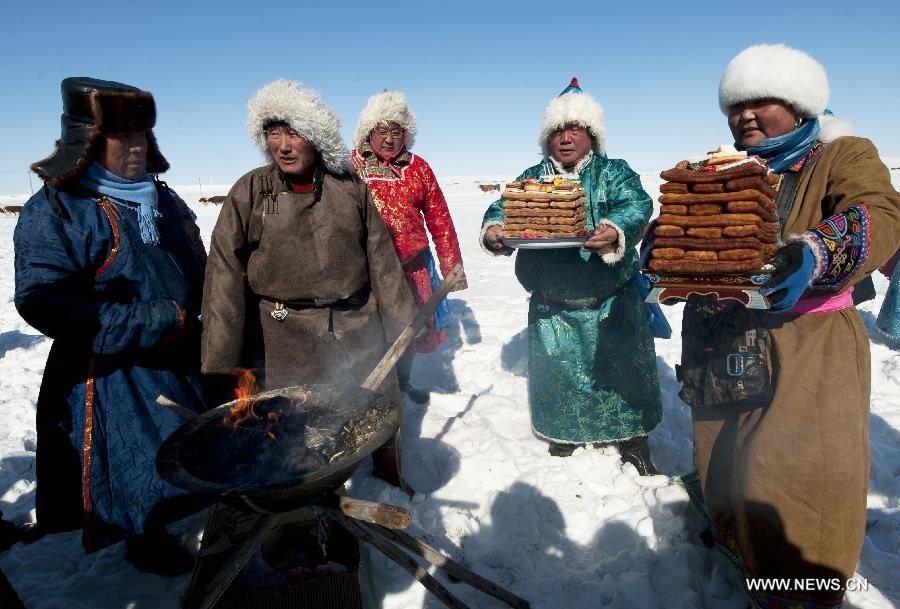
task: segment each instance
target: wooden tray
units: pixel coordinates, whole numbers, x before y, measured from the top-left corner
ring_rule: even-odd
[[[727,275],[694,275],[661,273],[643,268],[642,273],[646,276],[652,286],[645,301],[649,303],[664,304],[673,304],[680,301],[686,301],[691,294],[712,296],[719,301],[736,301],[751,309],[766,309],[770,307],[768,300],[760,293],[760,286],[770,277],[762,272]]]

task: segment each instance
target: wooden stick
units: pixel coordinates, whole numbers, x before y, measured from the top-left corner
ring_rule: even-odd
[[[449,575],[499,600],[516,609],[530,609],[528,601],[514,594],[447,557],[432,547],[404,532],[390,530],[375,524],[372,528],[385,537],[417,554],[435,566],[443,570]]]
[[[411,515],[407,510],[396,506],[341,496],[335,507],[326,504],[325,507],[330,510],[338,509],[346,516],[389,529],[404,529],[408,527],[411,521]]]
[[[331,493],[318,500],[311,507],[316,507],[333,512],[339,512],[346,516],[369,523],[383,526],[389,529],[404,529],[408,527],[411,521],[411,514],[403,508],[391,505],[359,499]]]
[[[177,403],[163,395],[159,395],[156,399],[156,403],[171,410],[186,420],[191,420],[197,417],[199,414]]]
[[[393,368],[406,349],[422,328],[430,316],[455,285],[463,268],[459,263],[443,280],[441,284],[419,311],[415,317],[391,346],[380,361],[362,384],[363,388],[376,391]]]
[[[337,522],[360,540],[366,542],[389,558],[413,576],[430,592],[447,607],[451,609],[470,609],[454,596],[440,583],[409,556],[390,542],[371,530],[368,526],[358,522],[339,513],[335,513],[334,517]]]
[[[290,511],[281,513],[281,523],[293,523],[310,521],[316,519],[316,510],[326,510],[330,512],[339,512],[349,517],[369,523],[380,525],[389,529],[403,529],[409,526],[411,519],[411,514],[406,510],[396,506],[343,496],[332,493],[318,500],[313,504]]]

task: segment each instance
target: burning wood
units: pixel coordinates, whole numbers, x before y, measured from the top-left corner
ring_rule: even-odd
[[[235,372],[237,383],[235,391],[236,403],[228,409],[228,413],[223,416],[222,426],[229,427],[234,431],[242,424],[249,420],[258,421],[264,418],[255,411],[256,401],[254,396],[260,391],[256,383],[256,378],[251,369],[238,368]],[[272,441],[279,439],[272,430],[274,425],[279,419],[279,413],[270,411],[265,414],[265,435]],[[303,404],[308,398],[310,394],[300,388],[292,401],[294,405]]]

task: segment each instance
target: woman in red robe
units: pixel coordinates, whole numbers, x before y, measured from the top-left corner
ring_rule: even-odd
[[[410,151],[415,141],[416,129],[415,117],[408,105],[404,93],[385,91],[371,97],[361,113],[354,137],[353,166],[358,175],[368,184],[372,197],[391,235],[408,283],[417,305],[421,307],[430,297],[434,288],[440,283],[440,275],[446,275],[462,260],[456,233],[447,204],[433,171],[425,160]],[[401,389],[416,402],[426,402],[429,394],[410,385],[410,373],[415,352],[433,352],[446,338],[444,329],[449,313],[445,300],[427,325],[398,363],[397,370]],[[464,273],[454,287],[453,291],[465,289],[467,285]],[[434,244],[438,261],[436,265],[429,246],[428,232]]]

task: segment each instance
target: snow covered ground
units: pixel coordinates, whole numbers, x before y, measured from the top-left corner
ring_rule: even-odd
[[[436,353],[416,358],[413,381],[434,391],[429,405],[404,404],[403,448],[407,478],[420,493],[412,500],[372,477],[366,464],[351,479],[350,495],[403,506],[414,514],[410,532],[526,599],[536,608],[683,609],[692,608],[743,609],[747,603],[727,565],[698,541],[701,524],[682,489],[666,476],[642,478],[611,449],[581,449],[567,459],[548,456],[546,444],[534,438],[530,430],[526,390],[527,349],[526,332],[527,296],[513,277],[513,259],[487,257],[475,243],[482,213],[493,197],[478,190],[476,181],[492,182],[492,176],[442,178],[442,182],[461,240],[470,289],[450,296],[453,319],[445,346]],[[125,561],[122,543],[86,557],[77,532],[49,536],[29,546],[17,545],[0,556],[0,565],[29,609],[72,608],[176,608],[189,578],[168,579],[140,573]],[[887,282],[876,274],[877,301],[860,307],[872,338],[871,470],[867,535],[857,574],[869,582],[869,590],[849,593],[847,606],[884,609],[900,605],[900,353],[891,349],[875,334],[874,323]],[[16,218],[0,216],[0,508],[6,518],[24,522],[34,518],[34,406],[50,341],[25,324],[13,307],[13,255],[11,238]],[[681,306],[665,308],[676,339],[656,342],[665,418],[650,438],[655,463],[667,475],[689,472],[692,454],[689,411],[678,398],[673,366],[679,359]],[[442,606],[407,574],[374,552],[365,552],[362,581],[371,605],[394,609]],[[201,194],[197,186],[177,189],[196,211],[207,244],[219,207],[195,203]],[[449,588],[473,608],[505,606],[458,583]],[[177,527],[184,537],[195,539],[203,519],[193,518]],[[647,192],[658,198],[659,177],[652,172],[641,176]],[[225,193],[228,186],[203,186],[203,197]],[[16,204],[26,197],[7,196],[2,204]]]

